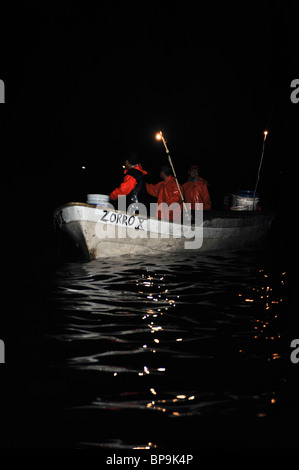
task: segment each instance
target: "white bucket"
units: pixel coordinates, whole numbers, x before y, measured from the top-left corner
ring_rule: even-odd
[[[256,210],[257,205],[259,201],[259,195],[257,192],[250,190],[239,190],[237,193],[236,197],[235,204],[232,204],[233,206],[238,207],[243,207],[242,211],[243,210]]]
[[[259,201],[259,198],[257,197],[254,198],[254,201],[252,197],[244,197],[237,195],[236,200],[236,205],[245,207],[246,208],[242,210],[256,210],[256,207]]]
[[[109,201],[110,198],[109,195],[97,194],[87,194],[87,202],[88,204],[101,205],[105,206]]]

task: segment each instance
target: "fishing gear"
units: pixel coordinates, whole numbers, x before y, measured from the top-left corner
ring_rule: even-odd
[[[263,160],[265,148],[265,143],[268,133],[268,132],[266,129],[264,132],[264,136],[262,150],[260,162],[258,171],[256,183],[253,195],[253,200],[252,211],[254,208],[255,202],[255,198],[258,184],[260,177],[260,173]]]
[[[167,146],[166,141],[163,135],[162,131],[158,131],[160,132],[156,133],[156,140],[162,140],[163,143],[168,157],[168,160],[172,169],[174,177],[176,181],[177,186],[182,200],[183,206],[187,216],[187,217],[190,222],[190,215],[187,208],[184,197],[181,190],[176,174],[172,161],[169,150]]]

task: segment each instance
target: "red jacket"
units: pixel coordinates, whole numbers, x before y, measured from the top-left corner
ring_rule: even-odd
[[[195,210],[195,203],[203,203],[203,210],[211,210],[211,202],[210,197],[207,186],[209,184],[202,178],[198,177],[198,178],[195,182],[189,181],[183,184],[184,196],[186,203],[191,203],[191,209]]]
[[[150,184],[146,183],[146,188],[148,193],[158,199],[158,205],[164,202],[169,206],[173,203],[177,203],[181,205],[177,210],[169,212],[169,220],[180,221],[181,217],[181,213],[182,201],[178,187],[175,178],[170,175],[166,181],[162,181],[156,184]],[[157,218],[164,219],[168,220],[168,213],[162,206],[161,210],[157,209]],[[183,193],[182,187],[180,186],[182,193]]]
[[[118,188],[111,192],[110,197],[113,200],[117,200],[119,196],[125,196],[131,193],[131,192],[135,187],[137,183],[137,181],[132,175],[128,174],[127,174],[130,170],[125,169],[127,170],[124,171],[125,176],[123,181]],[[144,176],[148,173],[142,168],[141,164],[139,164],[133,167],[135,170],[139,170]]]

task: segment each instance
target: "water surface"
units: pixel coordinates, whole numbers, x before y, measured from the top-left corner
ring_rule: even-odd
[[[33,430],[18,439],[25,446],[114,449],[151,448],[173,448],[282,447],[294,444],[295,437],[289,427],[294,416],[298,416],[298,388],[296,367],[290,363],[289,338],[290,340],[289,274],[283,263],[275,263],[265,248],[205,255],[192,254],[166,255],[157,257],[115,258],[84,263],[65,263],[49,275],[38,280],[39,288],[28,280],[28,298],[31,302],[33,315],[26,328],[26,344],[30,345],[31,359],[26,372],[21,396],[26,403],[23,420],[33,419]]]

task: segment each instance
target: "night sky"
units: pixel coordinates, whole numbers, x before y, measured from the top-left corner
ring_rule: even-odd
[[[172,1],[121,1],[105,0],[89,2],[39,0],[14,3],[0,7],[0,79],[5,82],[6,103],[0,107],[2,279],[0,338],[5,341],[8,367],[1,369],[0,405],[1,429],[6,436],[6,422],[20,434],[32,419],[30,406],[22,401],[27,394],[37,399],[33,411],[43,417],[44,397],[41,391],[49,382],[45,381],[39,389],[39,376],[27,385],[27,375],[33,374],[40,363],[41,378],[47,375],[43,358],[52,351],[50,346],[33,351],[48,325],[55,325],[56,315],[48,301],[53,284],[52,268],[64,261],[59,252],[62,234],[55,233],[52,214],[57,207],[68,202],[86,202],[87,193],[109,194],[123,179],[123,155],[129,150],[137,153],[151,183],[159,182],[159,168],[168,161],[163,146],[154,139],[155,133],[162,129],[167,141],[179,181],[184,184],[190,164],[198,164],[200,176],[208,180],[213,209],[222,209],[224,195],[243,189],[254,189],[262,148],[264,129],[269,130],[259,188],[262,208],[277,210],[277,219],[272,224],[282,251],[273,249],[273,260],[288,257],[291,265],[286,270],[294,288],[288,302],[298,326],[298,282],[291,270],[298,272],[297,254],[299,189],[297,179],[299,156],[299,104],[290,102],[291,81],[299,78],[298,56],[299,0],[267,0],[234,2]],[[45,396],[51,397],[59,383],[53,383]],[[17,428],[20,408],[25,424]],[[37,340],[29,344],[35,333]],[[27,358],[34,357],[33,364]]]
[[[299,106],[290,102],[290,81],[299,77],[296,67],[297,13],[294,2],[274,2],[269,1],[213,4],[200,2],[75,2],[67,1],[56,3],[45,1],[38,3],[29,2],[1,13],[2,56],[0,74],[6,85],[6,105],[1,107],[2,151],[2,185],[5,201],[34,203],[38,210],[35,216],[50,220],[56,206],[71,201],[85,201],[87,193],[109,193],[121,182],[123,154],[129,149],[137,152],[144,167],[149,173],[148,182],[159,181],[159,168],[166,160],[163,146],[154,139],[155,131],[162,130],[166,136],[176,170],[181,184],[186,180],[189,164],[199,164],[201,176],[208,180],[214,208],[222,208],[223,195],[237,190],[254,188],[262,148],[263,130],[269,129],[259,191],[265,208],[285,204],[285,198],[278,205],[277,193],[289,199],[295,162],[298,157],[297,136]]]

